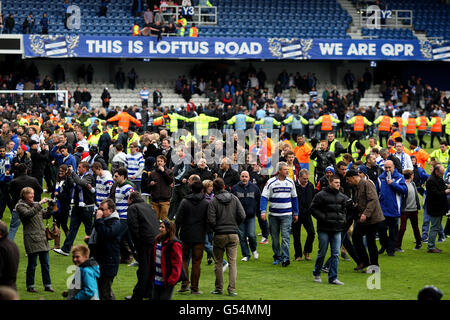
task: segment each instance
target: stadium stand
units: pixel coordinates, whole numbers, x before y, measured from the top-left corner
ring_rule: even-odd
[[[246,1],[228,0],[226,1],[217,1],[218,13],[218,24],[214,26],[200,26],[199,30],[202,37],[273,37],[300,38],[304,37],[313,38],[351,38],[345,33],[352,20],[351,16],[334,0],[303,1],[289,0],[252,0]],[[63,1],[57,3],[46,0],[36,0],[32,2],[21,0],[16,1],[8,0],[2,2],[2,12],[6,15],[13,12],[16,23],[14,33],[22,33],[22,23],[29,12],[33,12],[36,21],[33,33],[40,33],[39,23],[43,13],[47,12],[49,20],[49,34],[60,34],[73,33],[82,35],[95,34],[114,36],[126,36],[131,35],[132,26],[136,18],[132,14],[132,1],[110,0],[107,17],[99,17],[100,4],[92,4],[92,1],[77,1],[82,17],[80,30],[70,31],[64,27],[64,10]],[[143,17],[137,19],[143,26]]]
[[[411,30],[407,29],[393,29],[389,28],[381,29],[372,29],[362,28],[362,35],[365,36],[376,39],[389,39],[412,40],[417,40],[416,35],[415,37]]]
[[[396,10],[413,10],[413,26],[416,31],[425,31],[428,37],[441,37],[444,39],[450,39],[450,8],[447,4],[440,3],[436,0],[429,0],[425,1],[421,0],[385,0],[384,2],[387,9]],[[375,2],[367,1],[368,5]],[[351,1],[356,5],[357,1],[353,0]],[[392,36],[397,36],[393,34]]]

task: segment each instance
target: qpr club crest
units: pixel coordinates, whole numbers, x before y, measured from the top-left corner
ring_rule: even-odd
[[[424,57],[428,59],[446,61],[450,61],[450,41],[446,40],[433,40],[429,41],[420,41],[421,47],[421,52]]]
[[[294,38],[290,39],[286,38],[268,38],[269,49],[272,55],[280,59],[309,59],[312,57],[307,53],[312,49],[313,39],[302,39]]]
[[[60,58],[67,57],[76,57],[75,49],[79,44],[79,35],[67,35],[63,36],[59,35],[30,35],[29,37],[31,50],[36,54],[42,57],[56,57]]]

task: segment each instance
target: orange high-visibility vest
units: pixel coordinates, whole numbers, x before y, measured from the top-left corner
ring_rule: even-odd
[[[379,131],[390,131],[391,123],[390,117],[388,116],[383,116],[383,118],[381,122],[380,123],[379,127]]]
[[[436,123],[432,126],[431,131],[432,132],[442,132],[442,119],[440,117],[437,116],[433,118],[436,118]]]
[[[190,28],[190,32],[189,36],[192,37],[198,37],[198,28],[196,27],[192,27]]]
[[[133,36],[138,36],[140,35],[139,24],[138,26],[137,24],[133,26]]]
[[[329,115],[323,115],[322,122],[321,130],[324,131],[331,131],[332,129],[332,125],[331,116]]]
[[[402,131],[403,125],[403,121],[402,117],[395,117],[395,119],[398,124],[399,131]]]
[[[425,116],[421,116],[420,118],[419,116],[420,124],[418,128],[418,130],[422,131],[426,131],[427,127],[427,118]]]
[[[407,135],[408,134],[415,134],[416,130],[416,120],[417,119],[409,117],[411,118],[408,118],[408,122],[406,130]]]
[[[357,115],[355,120],[354,127],[354,131],[356,132],[360,132],[364,131],[364,117],[359,115],[358,117]]]

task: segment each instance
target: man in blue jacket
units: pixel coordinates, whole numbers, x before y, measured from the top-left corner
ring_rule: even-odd
[[[246,216],[244,221],[239,226],[239,237],[241,249],[243,257],[240,261],[247,261],[251,258],[250,251],[252,252],[254,259],[258,259],[259,255],[257,251],[257,242],[255,226],[255,217],[258,213],[261,195],[259,188],[254,184],[249,182],[250,176],[247,171],[242,171],[240,178],[240,182],[236,184],[232,187],[231,191],[240,201],[244,209]]]
[[[398,219],[401,215],[401,204],[403,196],[407,195],[408,189],[403,175],[398,172],[394,165],[393,161],[387,160],[384,166],[384,172],[379,177],[376,185],[381,207],[385,220],[380,223],[379,235],[382,247],[379,253],[381,254],[386,250],[389,256],[395,256],[395,249],[398,233]]]
[[[68,152],[68,149],[66,145],[61,144],[57,146],[54,146],[50,153],[50,154],[57,162],[59,167],[63,164],[70,166],[75,170],[77,167],[77,163],[74,156]],[[56,151],[58,150],[59,152]]]

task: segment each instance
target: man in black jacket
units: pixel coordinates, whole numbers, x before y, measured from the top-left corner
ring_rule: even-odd
[[[16,244],[8,238],[8,230],[6,224],[0,220],[0,286],[6,286],[10,287],[15,290],[17,290],[16,284],[17,274],[19,262],[19,250]]]
[[[43,181],[45,166],[49,159],[49,145],[44,145],[39,153],[38,148],[39,144],[35,141],[31,140],[30,144],[31,164],[32,162],[31,176],[36,178],[41,186],[43,185]]]
[[[315,193],[314,186],[309,180],[309,173],[307,169],[302,169],[299,173],[299,185],[296,186],[297,195],[299,204],[299,216],[298,220],[292,223],[292,232],[294,241],[295,259],[297,261],[302,261],[302,253],[304,254],[305,260],[310,261],[310,254],[312,251],[313,242],[315,237],[315,232],[313,223],[311,218],[310,209],[309,209]],[[305,243],[303,253],[302,251],[301,238],[301,227],[302,223],[307,233],[307,238]]]
[[[328,276],[328,280],[330,284],[342,285],[345,284],[337,279],[339,259],[339,253],[341,245],[341,233],[346,230],[346,210],[349,198],[339,191],[340,185],[340,181],[339,177],[334,175],[329,179],[330,186],[316,194],[312,201],[310,209],[311,213],[317,220],[317,229],[318,233],[319,249],[313,272],[315,282],[321,282],[320,274],[329,243],[331,250],[330,266]]]
[[[428,239],[428,253],[440,253],[443,251],[435,247],[436,237],[441,227],[442,217],[447,213],[448,209],[447,197],[450,193],[450,189],[447,188],[443,179],[445,168],[440,164],[434,166],[433,171],[426,183],[427,196],[426,201],[427,211],[430,216],[430,229]]]
[[[124,230],[119,220],[119,215],[116,210],[115,203],[109,198],[102,201],[96,213],[94,225],[95,231],[95,238],[93,241],[95,244],[95,250],[94,259],[98,262],[100,269],[100,277],[97,282],[98,284],[100,300],[116,300],[111,288],[114,278],[118,272],[120,261],[120,241]]]
[[[12,207],[14,208],[20,198],[20,193],[23,188],[27,187],[31,187],[35,192],[34,201],[40,201],[43,190],[36,178],[27,175],[28,170],[26,165],[22,163],[17,166],[16,176],[9,185],[9,193],[11,197]],[[9,240],[14,240],[17,231],[21,223],[17,213],[14,209],[11,214],[10,230],[8,236]]]
[[[232,187],[240,181],[239,174],[238,172],[231,168],[231,162],[228,158],[224,158],[221,163],[220,165],[220,169],[218,173],[218,177],[222,178],[224,180],[226,191],[230,191]]]
[[[98,144],[99,153],[104,159],[107,164],[109,161],[109,150],[111,143],[111,137],[108,132],[108,128],[105,124],[103,127],[103,133],[100,137]]]
[[[151,206],[147,204],[141,196],[139,192],[132,192],[128,199],[129,206],[127,212],[127,217],[128,229],[131,234],[136,253],[135,257],[138,263],[137,278],[137,283],[133,290],[133,294],[130,299],[133,300],[141,300],[144,298],[151,298],[152,286],[152,281],[149,281],[149,266],[148,268],[149,252],[153,247],[155,238],[159,232],[159,223],[155,212]]]
[[[96,183],[95,179],[92,174],[89,173],[90,166],[88,162],[79,162],[78,169],[78,175],[73,172],[70,174],[76,185],[74,191],[74,196],[73,201],[74,205],[72,209],[69,232],[61,249],[54,249],[55,252],[62,255],[68,256],[80,226],[82,222],[85,227],[86,235],[90,235],[92,230],[93,220],[93,216],[96,193],[95,187]]]
[[[212,171],[208,168],[206,161],[206,159],[202,158],[200,159],[199,159],[196,166],[191,165],[183,177],[182,182],[182,183],[186,183],[187,179],[192,175],[197,175],[200,177],[201,181],[210,180],[214,180],[214,175]]]
[[[216,178],[213,182],[214,193],[215,195],[209,204],[208,209],[208,224],[214,232],[213,245],[213,254],[215,262],[215,274],[216,278],[215,285],[215,289],[210,293],[215,294],[223,294],[223,257],[225,250],[229,261],[229,277],[228,294],[231,296],[236,296],[235,288],[235,284],[237,272],[236,260],[238,243],[239,245],[238,227],[245,218],[245,212],[238,198],[232,194],[225,190],[225,184],[222,178]]]
[[[208,206],[209,202],[205,198],[204,193],[202,193],[203,185],[200,181],[193,181],[190,186],[192,193],[189,194],[182,200],[177,212],[175,221],[180,240],[183,242],[183,267],[186,274],[189,278],[189,259],[192,258],[192,266],[190,280],[191,283],[190,288],[191,294],[202,294],[198,287],[200,275],[200,270],[205,244],[207,221]],[[183,292],[188,291],[189,280],[182,281],[182,286],[178,292]]]
[[[310,155],[310,159],[317,161],[317,165],[314,174],[314,179],[316,185],[320,179],[325,175],[325,169],[330,166],[335,166],[336,162],[334,153],[328,150],[328,140],[322,140],[318,146],[317,142],[311,141],[311,143],[315,149]]]

